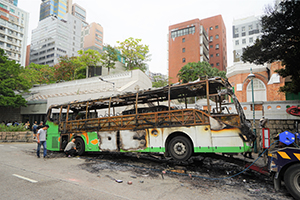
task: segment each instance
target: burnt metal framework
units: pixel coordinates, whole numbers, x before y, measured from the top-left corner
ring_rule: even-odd
[[[48,120],[52,121],[59,125],[59,130],[62,134],[71,133],[79,133],[93,131],[106,131],[131,130],[138,130],[148,128],[175,126],[183,126],[206,125],[210,124],[210,117],[222,121],[228,125],[237,127],[241,129],[245,141],[251,141],[253,138],[249,125],[246,120],[242,109],[232,90],[229,82],[221,78],[214,78],[205,80],[182,84],[169,85],[161,88],[155,89],[142,90],[135,93],[129,93],[118,95],[111,97],[97,99],[85,101],[76,101],[59,105],[52,105],[48,111]],[[207,110],[187,109],[187,97],[201,97],[207,99]],[[230,95],[233,100],[239,114],[222,114],[222,96]],[[186,109],[175,110],[170,106],[170,101],[174,99],[185,99]],[[135,107],[129,115],[126,111],[123,115],[117,116],[113,108],[131,105]],[[96,112],[101,109],[108,109],[108,116],[104,117],[98,117],[92,116],[92,111]],[[158,111],[137,108],[141,104],[147,104],[151,107],[156,107],[152,104],[157,102]],[[210,113],[210,108],[209,99],[214,99],[216,103],[216,109],[215,113]],[[59,109],[60,111],[58,119],[50,119],[52,109]],[[160,106],[158,102],[168,101],[168,106]],[[81,120],[73,116],[78,116],[80,112],[85,112]],[[72,110],[73,119],[68,115]],[[142,109],[148,113],[140,113]],[[67,111],[63,116],[63,110]]]

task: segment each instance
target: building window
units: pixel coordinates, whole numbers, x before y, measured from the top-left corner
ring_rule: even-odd
[[[213,30],[213,27],[211,25],[210,30]]]
[[[103,34],[100,30],[96,29],[96,33],[97,32],[101,34]]]
[[[213,45],[210,45],[210,48],[213,48]]]
[[[246,39],[242,39],[242,44],[246,44]]]
[[[219,53],[217,53],[216,56],[219,57]]]
[[[218,39],[219,39],[219,35],[216,35],[215,38]]]
[[[182,48],[182,52],[184,53],[185,52],[185,48]]]
[[[239,45],[239,40],[236,40],[235,43],[235,45]]]
[[[235,28],[235,33],[238,33],[239,32],[238,28]]]
[[[254,42],[253,41],[253,37],[250,37],[249,40],[250,43]]]
[[[185,29],[176,30],[171,32],[171,38],[174,38],[190,34],[194,34],[195,32],[195,26],[191,26],[193,27],[183,28]]]
[[[215,29],[218,29],[218,25],[217,26],[216,24]]]
[[[213,54],[210,54],[210,57],[213,57]]]
[[[186,59],[184,58],[182,58],[182,62],[185,63],[186,61]]]
[[[214,64],[210,64],[212,68],[214,65]]]
[[[216,44],[216,47],[214,48],[219,49],[219,44]]]
[[[249,27],[249,30],[252,30],[253,29],[253,25],[249,25],[248,29]]]
[[[213,40],[213,36],[210,36],[210,40],[208,41],[212,42]]]
[[[266,87],[264,83],[260,80],[256,78],[254,78],[253,81],[253,89],[255,94],[254,97],[254,101],[265,101],[267,100],[266,95]],[[247,86],[247,102],[251,102],[252,100],[252,89],[251,82],[249,82],[249,84]]]
[[[220,66],[220,63],[216,63],[216,66]]]
[[[185,38],[182,38],[182,42],[185,42]]]
[[[245,26],[242,27],[242,32],[245,32]]]

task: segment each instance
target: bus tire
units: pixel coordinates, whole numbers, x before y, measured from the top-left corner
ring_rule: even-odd
[[[300,199],[300,164],[294,164],[288,168],[284,174],[284,181],[287,189],[292,196],[296,199]]]
[[[80,156],[84,154],[85,150],[85,146],[84,142],[82,138],[78,137],[77,139],[76,137],[75,144],[76,142],[76,147],[78,154],[79,156],[80,154]]]
[[[192,154],[192,145],[190,141],[187,137],[181,136],[177,136],[173,138],[172,138],[169,144],[168,149],[169,152],[172,157],[176,160],[181,161],[185,161],[189,159]]]

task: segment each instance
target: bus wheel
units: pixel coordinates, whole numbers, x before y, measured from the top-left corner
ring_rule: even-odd
[[[192,154],[192,145],[189,139],[183,136],[177,136],[173,138],[172,138],[169,144],[168,149],[171,156],[176,160],[181,161],[185,161],[189,159]]]
[[[83,155],[83,154],[85,151],[85,146],[84,142],[82,138],[76,138],[75,142],[76,144],[76,148],[78,152],[78,155]]]
[[[287,189],[292,196],[296,199],[300,199],[300,164],[294,164],[288,168],[284,174],[284,182],[286,186]]]

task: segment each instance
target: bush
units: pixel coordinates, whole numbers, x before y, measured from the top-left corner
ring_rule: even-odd
[[[29,129],[26,129],[24,124],[21,124],[17,126],[7,126],[4,124],[0,124],[0,132],[17,132],[26,131]]]

